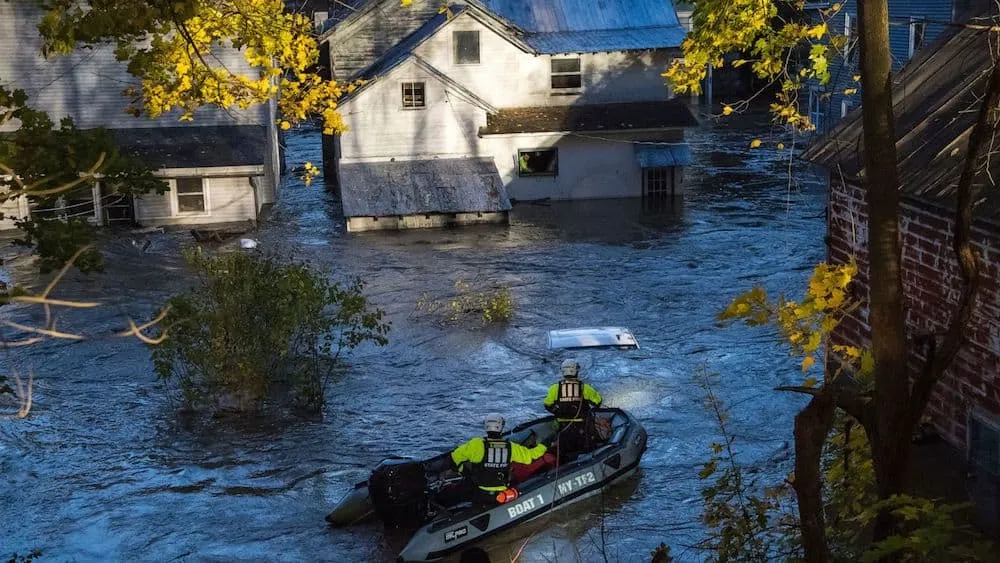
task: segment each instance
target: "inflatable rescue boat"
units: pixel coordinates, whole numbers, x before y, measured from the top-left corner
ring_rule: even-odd
[[[502,531],[537,518],[594,495],[635,473],[647,445],[647,432],[629,412],[615,408],[598,408],[593,410],[600,436],[594,450],[580,454],[571,461],[542,468],[488,504],[464,502],[450,506],[439,504],[438,494],[464,477],[452,469],[449,451],[426,460],[396,457],[384,460],[372,471],[368,479],[355,485],[326,518],[332,526],[346,526],[377,517],[388,526],[416,529],[397,561],[432,561],[457,552]],[[521,425],[505,434],[506,438],[530,447],[537,443],[551,444],[557,435],[557,424],[551,415]]]

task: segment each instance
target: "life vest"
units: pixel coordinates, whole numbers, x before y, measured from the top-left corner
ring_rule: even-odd
[[[479,462],[470,464],[470,476],[475,484],[482,489],[491,490],[505,489],[509,484],[511,471],[511,444],[506,440],[496,440],[484,438],[484,452],[483,459]]]
[[[558,391],[554,413],[557,418],[568,420],[581,420],[589,411],[590,404],[583,398],[583,383],[577,379],[563,379],[558,384]]]

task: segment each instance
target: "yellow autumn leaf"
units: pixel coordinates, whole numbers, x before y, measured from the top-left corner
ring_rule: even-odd
[[[785,147],[784,143],[780,143],[780,141],[777,145],[777,149],[779,150],[783,150]]]
[[[809,28],[806,34],[807,37],[811,37],[817,39],[821,39],[825,35],[827,31],[827,27],[826,23],[823,23]]]
[[[725,116],[731,115],[734,111],[732,107],[728,105],[724,105],[723,107],[722,114]]]
[[[849,95],[847,96],[853,95],[857,93],[857,88],[849,88],[844,90],[844,95]]]
[[[750,61],[742,59],[739,59],[735,60],[731,63],[732,67],[737,68],[749,62]]]
[[[855,82],[859,82],[861,78],[861,76],[859,75],[854,75],[851,79]]]
[[[762,143],[761,140],[757,139],[753,139],[750,144],[750,148],[756,148],[760,147]]]
[[[815,364],[815,358],[812,356],[806,356],[802,361],[801,367],[803,372],[807,371],[811,367]]]

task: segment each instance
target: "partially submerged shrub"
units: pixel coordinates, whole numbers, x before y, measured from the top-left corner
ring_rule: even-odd
[[[284,264],[265,256],[234,252],[208,257],[198,248],[185,250],[184,259],[197,273],[201,283],[194,289],[170,298],[161,325],[165,340],[152,346],[151,354],[158,377],[165,381],[178,380],[188,406],[208,405],[246,410],[258,409],[268,398],[288,397],[301,406],[320,408],[325,384],[344,349],[352,349],[365,342],[386,345],[389,322],[382,322],[384,311],[370,306],[359,279],[343,287],[301,263]]]
[[[454,282],[455,296],[439,299],[433,299],[427,293],[422,294],[416,305],[417,310],[434,315],[439,315],[451,322],[456,323],[476,321],[484,324],[503,323],[508,322],[512,319],[516,304],[511,289],[505,285],[489,283],[479,283],[471,284],[461,279]]]

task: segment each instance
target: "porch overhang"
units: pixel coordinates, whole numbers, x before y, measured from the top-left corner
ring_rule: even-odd
[[[638,163],[641,168],[655,168],[689,166],[693,161],[692,155],[688,144],[684,143],[662,145],[646,145],[640,144],[635,146],[635,152]]]

